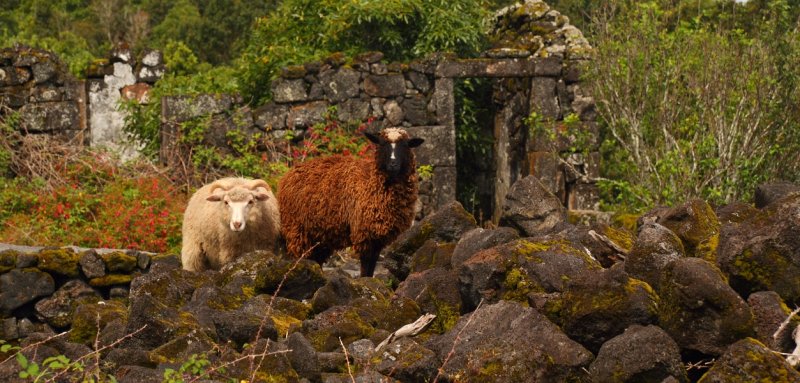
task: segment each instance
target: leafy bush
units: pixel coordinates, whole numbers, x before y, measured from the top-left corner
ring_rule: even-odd
[[[592,68],[590,84],[598,105],[602,134],[603,175],[610,180],[602,183],[603,199],[607,206],[621,205],[635,210],[658,204],[670,204],[692,197],[700,197],[716,203],[748,198],[758,183],[773,179],[797,180],[800,174],[800,163],[797,150],[800,143],[800,116],[796,99],[800,77],[800,67],[787,65],[787,57],[799,57],[798,29],[786,28],[780,13],[764,21],[761,29],[746,33],[739,29],[728,29],[725,23],[700,22],[700,18],[685,18],[676,20],[675,9],[664,7],[660,1],[634,2],[618,1],[603,18],[595,20],[594,41],[600,54]],[[781,0],[773,0],[771,4],[786,3]]]
[[[0,241],[26,245],[103,247],[139,249],[157,252],[179,252],[181,219],[186,197],[166,178],[149,167],[118,167],[112,159],[101,154],[84,153],[63,163],[51,164],[65,177],[62,183],[49,182],[39,177],[32,178],[22,177],[0,179],[0,205],[5,207],[0,213]]]

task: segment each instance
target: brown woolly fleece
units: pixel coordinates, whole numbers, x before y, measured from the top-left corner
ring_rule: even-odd
[[[370,276],[380,250],[411,226],[414,216],[414,207],[418,191],[416,169],[413,153],[409,152],[408,167],[393,183],[387,183],[387,175],[379,170],[375,159],[359,159],[347,156],[336,156],[314,159],[296,166],[279,182],[278,199],[281,216],[281,231],[285,239],[288,252],[297,258],[314,248],[308,257],[322,263],[336,250],[352,246],[362,265],[362,275]],[[372,266],[365,273],[365,263],[371,262]]]

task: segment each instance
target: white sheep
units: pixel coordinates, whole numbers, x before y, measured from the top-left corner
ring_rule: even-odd
[[[183,219],[181,260],[184,269],[192,271],[202,271],[208,269],[217,269],[242,254],[256,250],[276,250],[280,233],[280,217],[276,199],[267,183],[261,179],[252,180],[241,178],[223,178],[204,186],[195,192],[188,202]]]

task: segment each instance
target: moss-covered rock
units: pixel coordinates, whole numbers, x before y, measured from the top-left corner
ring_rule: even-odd
[[[660,281],[663,271],[669,263],[685,256],[683,243],[675,233],[664,226],[657,223],[645,223],[641,228],[634,244],[626,259],[624,266],[627,273],[636,278],[645,281],[658,291],[660,287]]]
[[[699,383],[755,382],[785,383],[794,382],[800,382],[800,374],[785,361],[783,357],[769,349],[757,340],[751,338],[747,338],[739,341],[730,346],[722,356],[715,362],[713,367],[700,379]]]
[[[368,338],[375,332],[375,328],[369,325],[359,314],[358,310],[352,307],[346,306],[335,306],[317,315],[312,319],[304,321],[301,331],[312,344],[317,351],[334,351],[341,347],[339,338],[346,345],[358,339]]]
[[[482,306],[467,317],[462,317],[454,328],[445,334],[426,343],[427,347],[434,351],[440,359],[448,358],[448,364],[441,366],[444,378],[454,381],[510,382],[534,381],[539,382],[587,382],[591,380],[584,370],[593,358],[591,353],[576,342],[567,337],[558,327],[537,311],[514,302],[501,301],[497,303]]]
[[[70,325],[72,322],[76,308],[81,305],[95,303],[102,298],[99,293],[80,280],[71,280],[58,289],[52,296],[41,300],[36,303],[35,308],[37,318],[46,322],[50,325],[57,328],[64,328]]]
[[[70,248],[59,248],[57,249],[43,249],[37,255],[39,259],[38,265],[39,269],[60,275],[72,278],[75,278],[79,276],[79,270],[78,263],[80,256],[75,251]]]
[[[673,231],[680,238],[683,243],[687,256],[701,258],[716,264],[717,249],[719,241],[720,224],[714,211],[708,203],[699,199],[694,199],[682,205],[669,209],[659,218],[658,222]]]
[[[255,294],[273,294],[277,292],[278,296],[301,300],[310,298],[318,288],[322,286],[325,282],[321,267],[315,262],[304,259],[297,260],[284,258],[267,251],[255,251],[243,255],[223,267],[220,271],[220,280],[223,285],[236,285],[244,288],[253,287]],[[280,285],[280,291],[277,290]]]
[[[108,300],[95,303],[79,305],[75,310],[70,335],[70,340],[74,342],[90,345],[94,342],[97,332],[107,324],[115,320],[122,319],[124,322],[128,316],[127,306],[122,302],[118,300]]]
[[[175,337],[168,342],[160,346],[149,352],[150,361],[157,364],[166,363],[172,363],[181,364],[190,358],[190,356],[207,352],[213,349],[214,343],[212,339],[202,332],[194,331],[189,333]]]
[[[6,273],[0,274],[0,316],[4,317],[9,315],[16,309],[35,300],[36,298],[49,295],[53,293],[55,289],[55,281],[51,275],[35,268],[26,268],[22,269],[14,269]]]
[[[108,271],[112,273],[118,272],[121,273],[128,273],[134,270],[137,266],[137,257],[121,251],[114,251],[100,255],[100,257],[104,263]]]
[[[14,250],[6,250],[1,252],[0,253],[0,273],[4,273],[14,268],[15,268],[17,259],[18,252]]]
[[[659,298],[647,283],[629,277],[620,265],[610,269],[585,273],[570,283],[561,297],[561,310],[557,312],[546,312],[550,319],[559,324],[565,333],[593,352],[597,352],[603,343],[620,334],[632,324],[647,325],[657,322]]]
[[[475,219],[457,201],[441,208],[404,232],[391,244],[384,251],[386,257],[385,262],[387,269],[399,279],[404,280],[410,271],[410,261],[413,255],[427,241],[432,239],[441,243],[456,242],[464,233],[477,227]]]
[[[424,347],[413,340],[408,338],[402,338],[388,345],[381,349],[376,357],[377,370],[382,374],[390,376],[403,382],[420,382],[433,381],[437,375],[438,367],[442,364],[434,352]]]
[[[612,382],[619,383],[628,382],[647,383],[651,382],[656,383],[672,381],[686,383],[688,379],[681,357],[678,345],[662,329],[653,325],[646,326],[632,325],[623,333],[604,343],[597,354],[597,358],[592,363],[588,371],[595,382]]]
[[[720,241],[718,261],[719,267],[730,279],[730,285],[743,296],[759,291],[775,291],[787,302],[800,302],[800,268],[800,221],[796,217],[796,212],[800,207],[800,194],[793,194],[771,204],[767,208],[739,223],[728,224],[723,227]]]
[[[742,338],[755,335],[752,310],[726,282],[725,277],[717,267],[706,261],[698,258],[681,258],[671,263],[665,268],[661,283],[659,313],[659,325],[684,349],[692,350],[709,355],[721,355],[728,346]]]
[[[117,285],[125,285],[129,284],[138,273],[136,274],[108,274],[104,276],[90,279],[89,282],[90,285],[96,287],[105,287]]]
[[[429,327],[430,331],[440,334],[445,332],[452,328],[460,317],[461,307],[461,300],[458,288],[458,279],[455,271],[439,267],[412,274],[397,287],[396,294],[414,300],[424,313],[433,313],[437,316]]]
[[[432,240],[428,240],[414,253],[410,261],[409,269],[411,273],[418,272],[437,267],[449,267],[456,243],[452,242],[446,243],[439,243]]]
[[[471,311],[482,299],[488,303],[503,299],[516,301],[526,305],[531,294],[561,292],[569,281],[587,270],[601,269],[601,265],[581,248],[582,246],[564,238],[549,237],[547,238],[524,238],[479,252],[463,263],[458,270],[459,289],[463,305],[462,310]]]

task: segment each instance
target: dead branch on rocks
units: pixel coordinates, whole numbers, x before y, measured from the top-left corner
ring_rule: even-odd
[[[403,326],[391,334],[374,349],[375,352],[379,351],[380,349],[394,341],[401,338],[417,335],[421,331],[436,318],[436,315],[428,313],[423,315],[412,323]]]

